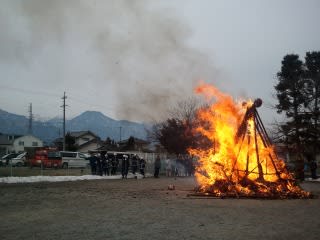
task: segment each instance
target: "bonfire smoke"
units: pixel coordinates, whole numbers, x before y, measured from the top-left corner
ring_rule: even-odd
[[[142,120],[159,119],[167,109],[178,101],[192,95],[192,90],[200,78],[210,80],[215,79],[216,71],[208,57],[192,48],[187,43],[192,34],[189,28],[178,19],[171,10],[157,7],[158,1],[133,1],[115,0],[105,1],[57,0],[53,1],[49,0],[9,1],[3,1],[0,13],[1,34],[0,61],[11,61],[23,65],[26,69],[26,79],[30,69],[36,69],[36,74],[31,78],[39,87],[52,86],[63,84],[68,88],[74,89],[81,81],[81,87],[87,89],[89,94],[101,99],[101,103],[116,111],[116,117],[134,120]],[[99,86],[100,92],[93,92],[92,84]]]

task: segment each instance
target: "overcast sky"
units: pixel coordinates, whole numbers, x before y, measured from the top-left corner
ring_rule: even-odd
[[[86,1],[76,0],[0,0],[1,5],[0,12],[0,109],[27,116],[29,103],[33,103],[33,113],[36,118],[62,117],[62,97],[65,90],[67,97],[67,118],[71,118],[87,110],[99,111],[112,118],[139,121],[149,121],[164,116],[170,106],[180,100],[193,95],[193,89],[199,80],[209,82],[236,98],[262,98],[265,104],[259,109],[264,122],[271,123],[277,114],[270,106],[276,102],[273,98],[276,72],[280,70],[282,57],[289,53],[297,53],[303,59],[306,51],[320,51],[320,0],[260,0],[217,1],[211,0],[131,0]]]

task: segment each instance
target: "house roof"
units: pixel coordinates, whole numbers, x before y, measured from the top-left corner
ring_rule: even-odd
[[[52,142],[57,143],[63,143],[63,138],[61,137],[57,138]]]
[[[41,139],[33,135],[27,134],[29,135],[26,135],[20,136],[14,139],[15,140],[25,137],[31,137],[40,141],[43,142]]]
[[[149,144],[149,142],[142,139],[136,138],[134,136],[134,141],[135,143],[144,144]],[[120,144],[126,144],[128,142],[130,138],[117,142]]]
[[[73,132],[69,132],[69,134],[73,137],[78,138],[84,135],[89,134],[95,137],[96,139],[97,137],[97,135],[96,135],[90,131],[75,131]]]
[[[96,143],[102,145],[102,141],[100,139],[96,138],[93,139],[88,141],[78,146],[78,148],[80,148],[84,147],[93,143]]]
[[[106,145],[104,145],[99,147],[95,150],[100,151],[106,151],[113,150],[113,148]]]

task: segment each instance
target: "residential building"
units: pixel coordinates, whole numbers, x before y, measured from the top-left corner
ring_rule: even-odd
[[[26,135],[22,136],[20,135],[16,135],[0,134],[0,155],[4,155],[5,154],[14,152],[15,153],[24,152],[26,147],[27,148],[43,147],[43,141],[38,138],[31,135]]]
[[[100,138],[96,135],[90,131],[76,131],[74,132],[69,132],[70,136],[74,137],[75,139],[75,145],[77,146],[77,150],[80,152],[87,152],[93,150],[95,150],[103,145]]]
[[[0,134],[0,156],[5,155],[5,154],[13,152],[13,140],[19,136],[3,134]]]
[[[102,142],[100,138],[96,135],[90,131],[76,131],[72,132],[68,132],[69,135],[74,138],[75,142],[75,144],[74,144],[78,152],[86,152],[98,149],[99,148],[102,146]],[[62,138],[59,138],[54,141],[54,145],[60,148],[61,150],[62,146],[63,140]]]
[[[81,145],[90,141],[94,139],[100,138],[99,137],[90,131],[75,131],[73,132],[69,132],[70,136],[74,137],[75,139],[75,143],[77,146],[81,146]]]
[[[25,148],[34,148],[43,147],[43,141],[36,137],[31,135],[26,135],[17,138],[13,140],[13,151],[17,153],[26,151],[25,150]]]
[[[130,150],[140,152],[150,152],[150,142],[138,138],[132,137],[129,138],[118,142],[120,150]]]

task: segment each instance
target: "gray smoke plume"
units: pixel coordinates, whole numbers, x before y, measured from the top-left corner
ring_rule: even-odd
[[[168,109],[178,101],[185,99],[193,95],[193,89],[199,79],[214,80],[217,73],[209,57],[191,47],[188,42],[192,36],[192,31],[168,8],[160,7],[157,1],[131,0],[88,1],[74,0],[28,0],[12,1],[2,1],[2,6],[0,10],[0,63],[9,63],[19,64],[24,70],[26,78],[31,83],[40,87],[50,87],[54,90],[57,85],[80,92],[88,92],[87,99],[94,98],[98,99],[100,105],[113,110],[117,118],[132,120],[154,120],[164,117]]]

